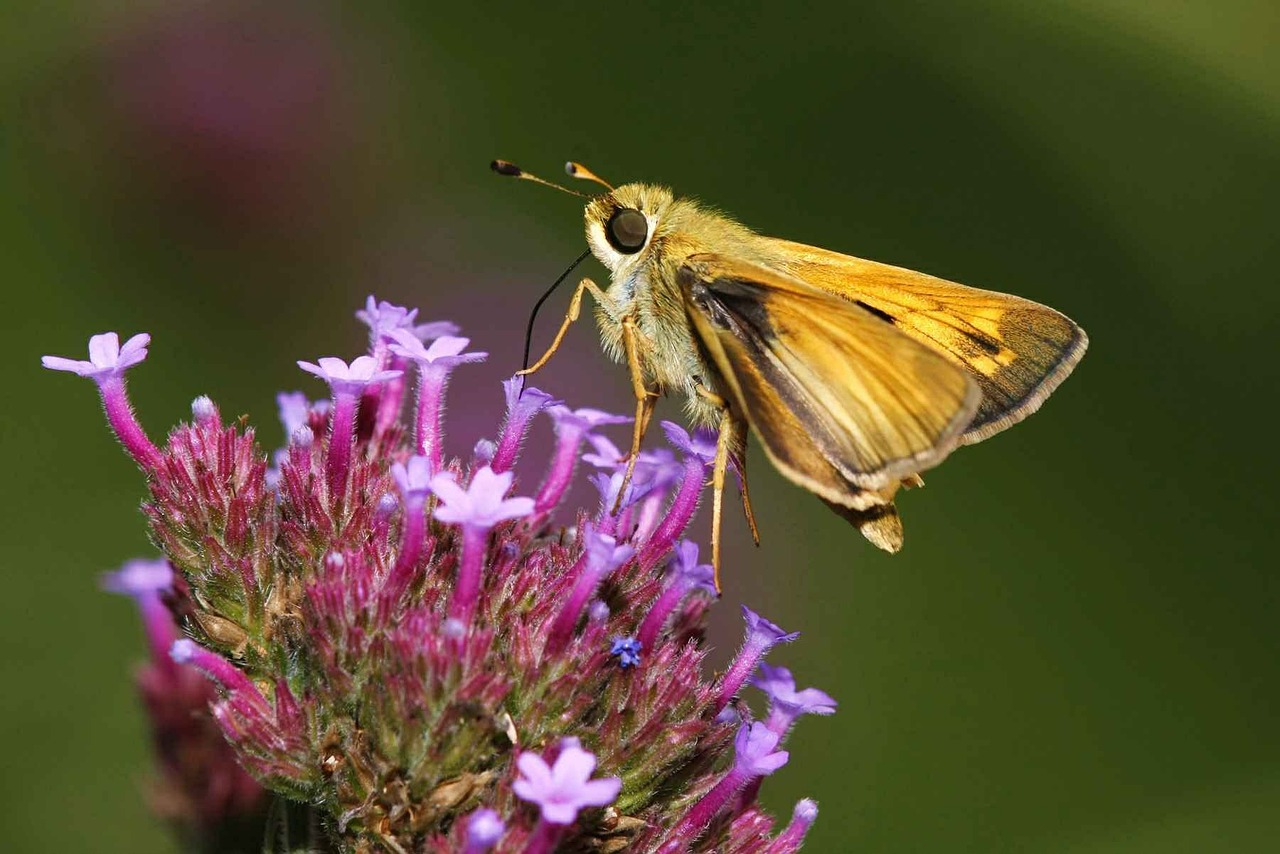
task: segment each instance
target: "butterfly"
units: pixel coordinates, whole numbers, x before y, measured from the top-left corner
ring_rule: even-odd
[[[586,201],[585,220],[588,249],[611,273],[608,289],[584,278],[550,348],[523,374],[540,370],[559,347],[586,294],[593,296],[604,349],[613,359],[627,364],[637,404],[628,479],[659,395],[682,393],[690,421],[719,431],[713,471],[713,559],[719,588],[719,536],[726,471],[737,471],[751,532],[759,541],[746,487],[745,453],[749,430],[782,475],[820,498],[880,549],[898,552],[904,532],[894,500],[899,489],[923,484],[920,473],[941,463],[956,447],[981,441],[1031,416],[1072,371],[1088,347],[1085,331],[1060,312],[1021,297],[969,287],[918,272],[756,233],[722,214],[660,186],[636,183],[613,187],[577,163],[569,163],[568,174],[600,183],[606,190]],[[570,191],[497,160],[494,171]]]

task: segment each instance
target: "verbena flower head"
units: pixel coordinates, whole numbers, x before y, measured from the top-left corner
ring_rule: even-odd
[[[282,394],[278,403],[287,441],[272,466],[244,420],[225,424],[213,400],[198,398],[192,422],[174,427],[162,447],[152,445],[131,411],[120,372],[143,357],[148,339],[95,338],[88,363],[47,358],[46,366],[92,376],[101,388],[110,424],[142,469],[149,495],[142,509],[163,562],[130,564],[103,582],[141,604],[152,652],[144,694],[154,719],[199,726],[186,734],[157,726],[169,740],[159,747],[165,780],[195,801],[202,790],[173,770],[171,749],[216,732],[224,757],[204,746],[205,765],[187,765],[237,797],[194,812],[199,846],[265,803],[264,789],[287,801],[326,837],[315,842],[326,850],[500,852],[792,852],[817,813],[801,809],[779,833],[754,797],[762,779],[787,762],[782,744],[797,716],[834,709],[825,693],[796,690],[786,670],[764,669],[756,682],[769,696],[769,719],[755,722],[739,692],[775,645],[795,638],[749,610],[743,649],[719,678],[704,673],[706,619],[715,591],[687,531],[710,473],[715,440],[667,425],[670,447],[642,451],[628,493],[616,502],[625,464],[607,430],[623,441],[629,419],[584,407],[572,408],[515,377],[502,385],[507,411],[501,428],[456,444],[475,451],[457,458],[445,452],[442,414],[446,379],[482,359],[451,324],[416,326],[416,312],[371,300],[360,316],[371,328],[369,355],[298,364],[329,383],[330,400],[311,403],[299,393]],[[523,438],[540,421],[557,434],[549,459],[522,459]],[[598,506],[564,506],[569,485],[594,470],[602,495]],[[412,407],[402,393],[414,383],[419,393]]]

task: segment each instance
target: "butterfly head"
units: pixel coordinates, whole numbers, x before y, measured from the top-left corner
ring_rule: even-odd
[[[667,188],[635,183],[624,185],[592,199],[587,205],[584,214],[587,240],[593,254],[615,277],[643,264],[668,211],[673,203],[673,196]]]

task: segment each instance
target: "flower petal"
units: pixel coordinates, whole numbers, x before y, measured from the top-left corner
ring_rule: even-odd
[[[613,802],[617,797],[620,791],[622,783],[621,779],[617,777],[613,777],[587,781],[580,789],[578,800],[579,804],[585,806],[605,806]]]
[[[527,783],[535,787],[540,791],[546,788],[551,784],[553,777],[553,772],[542,757],[535,753],[526,751],[520,754],[517,760],[517,767]],[[529,799],[526,795],[521,795],[522,798]]]
[[[576,745],[568,745],[561,752],[551,770],[553,776],[557,784],[578,787],[589,779],[596,766],[596,756]]]

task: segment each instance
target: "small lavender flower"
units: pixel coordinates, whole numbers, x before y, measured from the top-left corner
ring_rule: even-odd
[[[557,446],[549,472],[535,499],[536,512],[544,513],[559,503],[571,480],[582,441],[598,426],[628,423],[633,420],[629,417],[613,415],[594,409],[587,408],[572,410],[562,405],[554,405],[547,409],[555,425],[557,437]]]
[[[550,628],[545,649],[546,654],[554,655],[560,653],[567,644],[583,610],[605,576],[630,560],[635,551],[632,546],[618,543],[614,537],[594,530],[588,530],[585,536],[585,547],[582,557],[570,572],[576,579],[566,602]]]
[[[497,844],[506,831],[506,826],[496,811],[488,808],[482,808],[475,811],[467,820],[467,832],[466,845],[464,854],[481,854],[488,851]]]
[[[48,369],[69,372],[95,380],[108,420],[117,437],[138,465],[146,471],[154,471],[161,463],[160,452],[146,435],[134,414],[128,398],[124,377],[125,370],[146,360],[150,338],[146,333],[134,335],[121,347],[117,333],[110,332],[92,336],[89,342],[89,360],[76,360],[55,356],[42,356],[42,365]]]
[[[419,310],[395,305],[387,301],[377,301],[373,295],[368,295],[365,308],[355,311],[355,317],[369,327],[371,348],[376,347],[380,339],[388,337],[394,329],[412,329]]]
[[[277,393],[276,398],[280,420],[286,437],[290,437],[301,427],[308,426],[312,409],[311,403],[303,392],[299,391]]]
[[[709,564],[699,564],[698,559],[699,548],[696,543],[686,540],[679,543],[667,574],[667,583],[658,599],[651,607],[640,627],[637,637],[640,647],[651,646],[666,621],[685,596],[695,591],[702,591],[712,596],[716,596],[713,567]]]
[[[335,395],[356,395],[372,384],[381,383],[398,377],[401,372],[379,370],[376,362],[371,356],[359,356],[348,365],[344,360],[334,357],[321,357],[317,364],[299,360],[297,363],[300,368],[326,381]]]
[[[93,344],[90,362],[73,364],[100,383],[110,424],[147,474],[144,514],[166,563],[130,565],[103,583],[138,600],[152,653],[145,696],[167,744],[197,743],[177,723],[219,736],[222,754],[206,749],[212,777],[197,784],[159,747],[167,785],[193,796],[216,791],[262,796],[265,788],[310,815],[307,826],[324,829],[320,849],[528,853],[568,850],[792,854],[813,820],[813,809],[799,810],[779,837],[755,796],[763,778],[787,761],[780,744],[799,714],[827,714],[834,706],[822,692],[796,690],[788,672],[760,665],[771,646],[794,638],[748,610],[744,648],[719,681],[702,675],[711,572],[683,536],[701,497],[715,448],[707,434],[666,428],[671,447],[641,450],[628,491],[617,501],[626,462],[598,428],[628,420],[590,409],[567,407],[514,379],[505,382],[506,418],[496,442],[467,440],[476,450],[460,459],[444,454],[444,388],[454,367],[483,359],[451,325],[417,325],[414,311],[371,300],[361,317],[370,324],[370,353],[348,364],[334,358],[302,365],[331,384],[332,400],[311,405],[297,392],[278,400],[288,441],[272,468],[245,423],[224,424],[214,401],[201,397],[162,448],[151,446],[123,396],[122,371],[145,355],[145,337],[113,349],[117,338]],[[518,459],[525,434],[543,411],[557,430],[556,451],[540,464]],[[580,459],[598,468],[599,507],[562,507]],[[757,669],[770,706],[768,722],[756,723],[738,691]],[[417,371],[419,395],[411,429],[401,423],[399,391]],[[191,848],[217,849],[204,824],[196,823]],[[229,801],[200,815],[229,817]],[[521,495],[523,483],[540,483],[533,498]],[[564,516],[565,528],[547,528],[554,515]]]
[[[566,738],[562,744],[559,755],[550,766],[537,753],[527,752],[520,754],[517,764],[521,774],[512,787],[518,797],[539,806],[542,818],[549,823],[560,825],[573,824],[582,808],[601,807],[613,803],[623,783],[619,777],[591,779],[597,760],[593,754],[583,749],[576,738]]]
[[[433,473],[430,458],[416,454],[403,463],[397,462],[391,465],[391,474],[400,496],[403,509],[402,534],[397,558],[383,589],[387,607],[393,606],[400,598],[411,583],[425,543],[427,527],[425,508],[426,502],[432,491],[431,484]],[[389,513],[390,509],[384,511],[380,502],[379,511]]]
[[[415,432],[418,453],[429,456],[434,467],[439,468],[443,455],[441,441],[441,423],[447,387],[452,370],[459,365],[484,361],[488,353],[465,353],[470,339],[450,335],[440,336],[426,348],[415,332],[399,329],[392,333],[391,352],[417,364],[419,371],[418,399]]]
[[[529,515],[535,506],[532,498],[505,498],[514,478],[514,473],[496,474],[489,466],[477,470],[466,490],[459,486],[450,474],[441,474],[431,480],[431,487],[444,503],[435,510],[435,517],[443,522],[461,525],[463,535],[457,582],[453,593],[450,616],[464,622],[468,620],[475,606],[479,590],[486,538],[490,529],[499,523]]]
[[[786,633],[776,625],[760,616],[744,605],[742,609],[746,625],[746,634],[743,645],[722,680],[718,698],[718,708],[723,708],[736,694],[746,680],[754,671],[761,658],[775,645],[794,641],[800,633]]]
[[[787,668],[760,662],[758,672],[748,680],[767,695],[770,701],[770,713],[766,726],[780,736],[784,736],[799,717],[805,714],[830,715],[836,712],[836,702],[827,693],[815,688],[796,691],[794,677]]]
[[[717,450],[717,442],[715,434],[708,430],[702,429],[697,430],[691,435],[681,426],[673,422],[663,421],[661,426],[670,444],[686,454],[701,459],[705,465],[709,465],[714,461]]]
[[[321,357],[318,364],[298,360],[297,366],[329,383],[333,396],[333,408],[331,412],[327,477],[331,500],[340,503],[345,493],[358,405],[362,393],[366,387],[397,378],[403,372],[379,370],[377,362],[371,356],[359,356],[349,364],[339,358]]]
[[[561,403],[550,395],[531,387],[525,387],[524,377],[514,376],[503,382],[506,404],[506,419],[491,462],[493,470],[500,473],[509,470],[514,464],[532,418],[543,410]]]
[[[122,376],[125,370],[145,360],[150,339],[149,334],[141,333],[133,336],[121,347],[117,333],[110,332],[92,336],[89,342],[89,360],[75,360],[54,356],[42,356],[42,365],[49,369],[70,372],[100,381],[109,378]]]
[[[172,615],[163,600],[164,595],[171,593],[174,585],[174,572],[168,561],[163,559],[140,559],[128,561],[117,571],[102,574],[99,585],[106,591],[131,597],[139,606],[153,659],[161,659],[167,655],[169,648],[176,636],[176,628]]]
[[[215,838],[248,850],[261,839],[267,798],[261,786],[238,765],[232,748],[223,738],[209,711],[209,704],[217,698],[210,684],[193,668],[179,665],[170,658],[169,649],[179,637],[179,628],[167,603],[178,596],[172,566],[164,559],[131,560],[118,570],[101,576],[102,589],[134,598],[140,609],[151,657],[136,673],[137,689],[147,712],[157,765],[154,802],[163,816],[175,824],[194,849],[201,841]]]
[[[735,756],[733,765],[707,794],[703,796],[676,826],[670,835],[675,839],[687,841],[700,836],[733,795],[741,790],[757,777],[767,776],[785,765],[789,758],[788,752],[778,750],[779,736],[760,723],[744,723],[740,728],[734,742]]]
[[[799,850],[809,829],[816,820],[818,813],[817,805],[813,800],[805,798],[799,801],[795,806],[792,819],[782,833],[778,836],[769,850],[769,854],[792,854]]]
[[[393,331],[402,329],[412,332],[420,341],[429,341],[440,337],[456,335],[459,330],[456,324],[446,321],[431,322],[424,324],[414,325],[419,310],[395,305],[384,300],[380,302],[371,295],[367,297],[365,308],[355,312],[355,316],[370,328],[371,348],[377,347],[378,339],[390,337]]]

